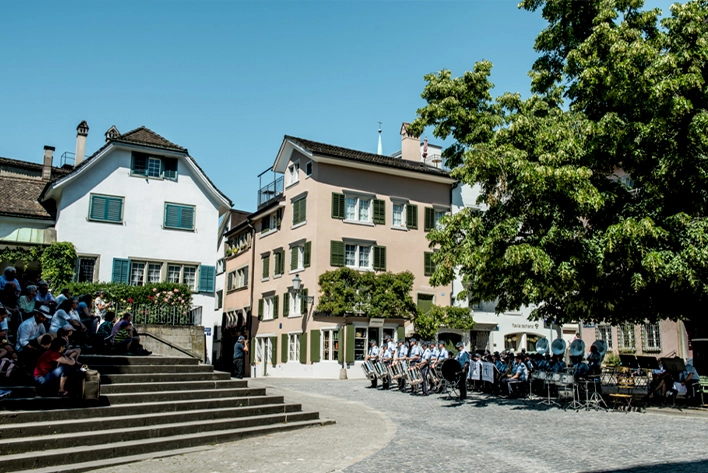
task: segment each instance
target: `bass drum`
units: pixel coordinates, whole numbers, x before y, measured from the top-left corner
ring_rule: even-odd
[[[440,369],[444,379],[450,382],[456,382],[462,372],[462,368],[458,361],[453,359],[447,359],[442,362]]]

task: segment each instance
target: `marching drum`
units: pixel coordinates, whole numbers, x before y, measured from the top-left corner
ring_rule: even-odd
[[[416,367],[410,367],[406,372],[407,377],[409,382],[413,385],[418,384],[422,382],[422,375],[420,370]]]
[[[407,363],[404,361],[400,361],[391,367],[393,374],[392,378],[394,379],[398,379],[405,376],[405,375],[407,368]]]
[[[548,373],[544,371],[537,371],[533,373],[532,374],[536,373],[535,374],[537,379],[542,381],[546,381]]]
[[[375,362],[373,366],[377,377],[380,379],[384,379],[388,376],[388,372],[386,368],[382,362]]]
[[[440,365],[441,372],[444,379],[450,382],[456,382],[462,372],[462,368],[460,364],[457,360],[451,359],[445,359]]]
[[[569,385],[574,383],[574,376],[571,374],[560,374],[560,379],[559,383],[563,385]]]
[[[374,371],[374,367],[372,362],[368,361],[364,361],[362,365],[362,369],[363,369],[366,375],[366,377],[373,380],[376,376],[376,372]]]

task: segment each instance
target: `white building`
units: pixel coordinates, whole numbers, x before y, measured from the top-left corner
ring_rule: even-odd
[[[202,307],[201,324],[206,328],[206,352],[211,354],[215,316],[215,269],[220,217],[229,211],[232,202],[217,189],[186,150],[143,126],[122,135],[114,126],[107,131],[105,145],[84,161],[83,156],[88,127],[84,121],[77,129],[77,151],[71,172],[47,184],[39,199],[46,208],[54,210],[57,241],[72,241],[80,258],[79,267],[83,276],[92,273],[94,281],[110,281],[140,285],[165,281],[184,283],[192,288],[194,306]]]

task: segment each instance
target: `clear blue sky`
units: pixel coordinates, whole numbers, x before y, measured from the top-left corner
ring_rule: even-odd
[[[529,90],[527,73],[535,57],[532,40],[545,25],[539,14],[517,10],[517,0],[419,1],[152,1],[34,2],[1,2],[0,7],[0,156],[40,162],[44,145],[56,146],[55,165],[61,152],[75,150],[75,128],[84,118],[90,126],[87,156],[103,144],[105,131],[113,124],[122,132],[144,125],[187,149],[222,191],[233,200],[235,209],[255,210],[258,183],[256,176],[271,165],[285,134],[372,152],[377,151],[377,121],[383,121],[384,153],[389,154],[400,149],[400,122],[412,120],[422,104],[423,75],[446,68],[458,76],[482,58],[494,62],[495,92]],[[647,4],[667,8],[670,1],[652,0]]]

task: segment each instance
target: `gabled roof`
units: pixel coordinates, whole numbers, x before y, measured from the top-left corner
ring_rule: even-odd
[[[296,145],[307,150],[312,153],[336,158],[382,166],[423,173],[444,177],[449,177],[449,173],[441,169],[427,165],[422,162],[417,162],[401,159],[345,148],[286,135],[284,139],[290,141]]]
[[[39,197],[45,187],[46,181],[35,179],[20,178],[5,176],[0,176],[0,187],[3,193],[2,204],[0,207],[0,214],[27,218],[53,220],[53,216],[39,203]]]
[[[110,141],[132,143],[164,149],[184,152],[187,153],[187,149],[171,142],[153,131],[143,126],[140,127],[120,135],[116,138],[115,138]]]
[[[37,177],[41,176],[43,165],[44,164],[25,161],[9,158],[0,157],[0,166],[8,166],[23,169],[30,171],[34,171],[38,173]],[[52,167],[52,178],[56,178],[61,177],[71,172],[71,169],[64,168]]]

